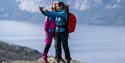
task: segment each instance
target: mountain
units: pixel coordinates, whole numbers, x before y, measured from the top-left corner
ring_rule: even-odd
[[[77,18],[77,23],[83,24],[98,25],[125,25],[125,11],[124,13],[125,7],[125,1],[123,0],[75,0],[73,1],[69,0],[70,10],[74,13],[76,14]],[[33,7],[34,11],[36,8],[35,9],[37,2],[41,1],[40,0],[36,0],[36,3],[32,2],[32,0],[26,0],[28,1],[22,0],[9,0],[9,3],[8,0],[1,0],[0,3],[0,20],[13,20],[26,21],[33,22],[38,24],[39,23],[43,22],[44,18],[45,17],[38,12],[31,12],[31,10],[28,10],[22,7],[26,7],[25,4],[29,5],[28,6],[32,5]],[[44,5],[49,6],[44,3],[46,3],[49,4],[47,3],[48,1],[41,0],[44,4]],[[32,7],[28,7],[31,8],[32,8]],[[23,8],[20,8],[21,7]]]
[[[35,22],[33,21],[37,22],[41,21],[41,17],[42,18],[40,14],[38,13],[33,13],[26,11],[21,10],[19,7],[19,3],[15,0],[8,0],[10,1],[6,0],[0,0],[0,20],[11,20],[24,21]]]
[[[78,21],[83,24],[91,24],[96,25],[94,24],[101,25],[125,25],[125,11],[124,13],[125,7],[125,1],[123,0],[84,0],[82,1],[87,1],[87,5],[85,5],[89,7],[88,8],[82,11],[79,11],[79,12],[76,10],[73,11],[77,16]],[[77,8],[75,9],[81,9],[79,8],[81,7]],[[81,6],[82,8],[82,5]]]

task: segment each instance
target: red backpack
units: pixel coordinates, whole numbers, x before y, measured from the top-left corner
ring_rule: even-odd
[[[75,31],[76,25],[76,17],[73,13],[69,13],[68,24],[68,32],[71,33]]]

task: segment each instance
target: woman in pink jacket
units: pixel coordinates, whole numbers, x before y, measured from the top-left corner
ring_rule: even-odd
[[[47,58],[48,57],[47,54],[51,45],[52,41],[53,37],[54,39],[55,33],[55,26],[56,28],[55,22],[55,18],[53,17],[49,17],[47,16],[45,20],[44,29],[44,30],[46,34],[45,43],[45,47],[43,52],[42,61],[44,63],[48,63]],[[54,2],[51,7],[51,10],[54,12],[56,12],[56,6],[57,2]],[[63,62],[65,61],[63,59],[59,59]]]
[[[55,19],[53,17],[49,17],[47,16],[45,20],[44,26],[44,30],[46,34],[45,43],[45,47],[43,52],[42,61],[43,63],[47,63],[47,56],[48,58],[47,54],[51,45],[52,41],[53,38],[55,34],[54,35],[55,25]],[[57,10],[55,8],[55,3],[53,3],[51,9],[53,11]]]

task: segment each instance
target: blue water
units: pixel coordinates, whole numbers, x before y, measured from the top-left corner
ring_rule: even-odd
[[[86,63],[125,63],[125,31],[125,27],[121,26],[106,26],[84,25],[77,25],[76,31],[74,33],[70,34],[69,41],[69,45],[72,59],[76,59]],[[36,49],[41,52],[43,51],[45,44],[45,35],[43,31],[43,27],[39,26],[37,26],[33,24],[28,25],[23,23],[19,25],[17,21],[16,23],[16,27],[13,27],[13,24],[11,24],[16,22],[9,23],[6,21],[7,22],[2,22],[0,33],[0,40],[2,40],[9,43],[19,45],[26,46],[31,48]],[[55,51],[54,44],[54,40],[52,44],[52,45],[48,54],[49,55],[54,55]],[[24,29],[17,29],[18,26],[20,26],[22,27],[19,27]],[[25,28],[23,28],[21,25],[25,26]],[[33,27],[31,28],[29,30],[29,27]],[[63,55],[62,53],[63,57],[64,57],[64,52]]]

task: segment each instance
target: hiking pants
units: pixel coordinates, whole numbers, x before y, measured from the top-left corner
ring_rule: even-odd
[[[54,37],[55,33],[53,32],[47,32],[45,40],[45,45],[46,43],[43,53],[43,59],[46,60],[47,60],[47,54],[52,42],[52,40]]]
[[[67,60],[71,60],[69,48],[68,43],[68,33],[66,32],[55,32],[55,43],[56,55],[55,53],[56,57],[54,58],[58,59],[61,58],[61,44],[62,44],[65,54],[66,61]]]

